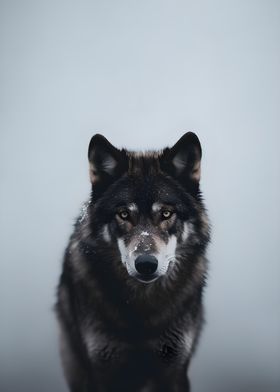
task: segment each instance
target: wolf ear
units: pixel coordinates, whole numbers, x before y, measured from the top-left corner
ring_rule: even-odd
[[[108,184],[118,177],[122,175],[126,168],[126,158],[124,150],[121,151],[116,148],[103,136],[99,134],[95,134],[92,138],[89,144],[88,153],[90,180],[93,185],[104,183],[103,184]]]
[[[180,181],[181,183],[186,184],[190,182],[198,185],[200,178],[201,164],[201,160],[202,152],[200,142],[197,136],[193,132],[189,132],[184,134],[172,148],[168,148],[163,151],[162,162],[161,166],[163,170]]]

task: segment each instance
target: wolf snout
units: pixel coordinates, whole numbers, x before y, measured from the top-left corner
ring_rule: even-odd
[[[138,273],[147,277],[151,276],[152,275],[156,272],[158,265],[158,261],[156,257],[148,254],[138,256],[135,260],[135,268]]]

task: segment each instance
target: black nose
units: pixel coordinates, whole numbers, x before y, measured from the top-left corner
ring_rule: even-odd
[[[152,275],[157,269],[158,264],[158,260],[154,256],[150,255],[146,254],[148,255],[141,255],[136,258],[135,263],[135,267],[137,271],[138,272],[143,275]]]

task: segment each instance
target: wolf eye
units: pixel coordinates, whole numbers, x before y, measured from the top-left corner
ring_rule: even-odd
[[[129,215],[129,213],[127,211],[123,210],[118,213],[118,214],[121,219],[126,220],[128,219]]]
[[[162,218],[165,219],[169,219],[171,217],[172,213],[172,212],[168,210],[164,210],[163,212],[162,210]]]

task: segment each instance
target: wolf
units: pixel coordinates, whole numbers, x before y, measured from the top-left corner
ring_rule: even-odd
[[[134,152],[116,148],[104,136],[97,134],[92,137],[88,148],[89,174],[92,188],[89,200],[84,204],[65,252],[62,271],[57,290],[56,312],[60,328],[60,342],[62,363],[70,392],[186,392],[190,390],[188,367],[197,344],[203,323],[203,295],[207,274],[206,248],[210,238],[210,226],[199,185],[200,179],[202,150],[198,137],[191,131],[182,136],[172,148],[166,148],[160,151]]]

